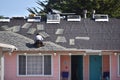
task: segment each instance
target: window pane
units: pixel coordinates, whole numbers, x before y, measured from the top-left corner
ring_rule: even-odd
[[[41,75],[43,73],[42,70],[42,61],[43,63],[42,59],[43,61],[42,56],[27,56],[27,74],[30,75]]]
[[[25,75],[26,73],[26,56],[23,55],[19,55],[19,75]]]
[[[51,75],[51,55],[45,55],[44,58],[44,75]]]

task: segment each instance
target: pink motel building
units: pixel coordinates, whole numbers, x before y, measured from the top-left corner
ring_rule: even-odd
[[[26,18],[28,19],[20,18],[13,18],[5,20],[0,19],[0,43],[5,44],[10,44],[6,47],[0,46],[1,47],[0,52],[1,70],[0,68],[1,77],[0,75],[1,80],[120,80],[120,19],[110,18],[106,17],[108,15],[102,15],[104,18],[100,15],[96,15],[100,17],[94,19],[86,18],[82,18],[78,15],[72,15],[68,14],[65,19],[63,18],[58,14],[50,14],[45,21],[40,19],[32,19]],[[34,45],[35,41],[34,40],[36,33],[38,33],[43,36],[44,40],[43,41],[44,46],[37,48]],[[17,48],[13,49],[13,44]]]

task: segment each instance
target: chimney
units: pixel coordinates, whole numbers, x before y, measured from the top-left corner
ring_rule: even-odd
[[[87,18],[87,10],[84,10],[84,18]]]
[[[94,20],[95,16],[94,18],[95,12],[95,10],[93,10],[92,13],[92,17]]]

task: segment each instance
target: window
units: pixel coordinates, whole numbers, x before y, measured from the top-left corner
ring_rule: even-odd
[[[51,62],[51,55],[19,55],[18,58],[18,66],[19,64],[18,73],[20,75],[52,75],[52,71],[51,73],[52,69],[51,65],[52,67]]]

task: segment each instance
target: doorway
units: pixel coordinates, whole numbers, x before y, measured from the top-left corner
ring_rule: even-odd
[[[71,80],[83,80],[83,56],[81,55],[72,55],[71,58]]]
[[[90,55],[90,59],[89,62],[90,60],[89,65],[90,63],[89,69],[90,71],[89,72],[90,80],[101,80],[102,78],[102,56],[96,55]]]

